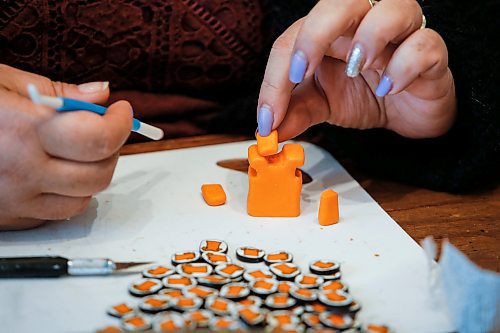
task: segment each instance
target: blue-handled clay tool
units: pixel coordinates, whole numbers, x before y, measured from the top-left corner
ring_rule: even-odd
[[[89,111],[100,115],[104,115],[107,109],[106,107],[99,105],[69,98],[40,95],[36,86],[28,83],[27,90],[33,103],[53,108],[59,112],[77,111],[82,110]],[[159,140],[163,138],[164,134],[163,130],[154,126],[142,122],[135,118],[133,118],[133,122],[132,131],[136,132],[154,140]]]

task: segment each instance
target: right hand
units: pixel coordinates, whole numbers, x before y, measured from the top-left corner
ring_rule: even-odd
[[[105,103],[109,96],[108,83],[99,82],[77,85],[51,81],[47,78],[0,64],[0,229],[7,230],[32,228],[41,224],[48,220],[56,220],[70,218],[84,211],[93,195],[105,189],[110,183],[119,155],[118,151],[129,135],[132,125],[132,108],[128,102],[120,101],[110,106],[104,116],[88,112],[71,112],[61,113],[32,103],[27,94],[26,87],[28,83],[33,83],[43,95],[63,96],[95,103]]]
[[[453,126],[457,111],[454,80],[448,65],[448,52],[444,40],[437,32],[427,28],[421,29],[423,21],[422,10],[416,0],[382,0],[373,9],[368,0],[320,0],[307,15],[294,23],[275,41],[269,57],[260,92],[258,117],[259,133],[265,136],[273,129],[278,129],[280,142],[295,137],[311,126],[325,122],[341,127],[361,129],[382,128],[393,131],[404,137],[416,139],[433,138],[443,135]]]

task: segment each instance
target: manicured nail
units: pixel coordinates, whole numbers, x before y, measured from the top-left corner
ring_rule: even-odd
[[[271,132],[274,119],[273,114],[271,111],[270,107],[267,105],[262,105],[258,113],[258,131],[261,136],[268,136]]]
[[[383,97],[389,93],[392,88],[393,83],[391,79],[386,75],[383,75],[375,91],[375,94],[379,97]]]
[[[359,75],[360,69],[361,69],[364,56],[364,52],[362,46],[358,43],[356,43],[353,47],[350,53],[348,58],[345,72],[348,77],[352,77],[353,78]]]
[[[296,51],[292,58],[290,66],[289,79],[291,82],[296,84],[301,82],[303,79],[308,65],[307,60],[305,54],[301,51]]]
[[[81,84],[77,86],[79,91],[82,93],[87,94],[99,92],[104,90],[108,88],[109,84],[110,83],[106,81],[104,82],[92,82]]]

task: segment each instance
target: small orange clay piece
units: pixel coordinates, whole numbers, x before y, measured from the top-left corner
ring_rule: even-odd
[[[177,327],[173,320],[169,320],[161,323],[160,327],[162,331],[173,331],[177,329]]]
[[[175,260],[179,261],[182,260],[187,260],[194,259],[196,255],[192,252],[188,252],[184,253],[175,255]]]
[[[123,332],[119,327],[115,326],[108,326],[96,332],[99,333],[119,333]]]
[[[223,311],[227,310],[228,304],[225,302],[218,299],[217,299],[213,302],[212,307],[218,310],[222,310]]]
[[[173,298],[178,298],[182,296],[183,296],[182,290],[171,290],[169,291],[164,293],[164,295],[169,296]]]
[[[141,291],[147,291],[151,289],[152,287],[156,285],[154,282],[148,281],[146,281],[142,283],[137,285],[134,285],[134,287]]]
[[[268,256],[268,260],[272,261],[281,260],[287,260],[289,256],[288,255],[286,252],[281,252],[279,253],[273,254],[269,254]]]
[[[247,211],[250,216],[261,217],[296,217],[300,215],[300,195],[302,187],[302,173],[297,168],[304,164],[304,151],[302,146],[298,144],[285,144],[281,152],[275,155],[267,156],[260,155],[258,151],[257,145],[250,146],[248,152],[249,168],[248,172],[249,180],[249,189],[247,201]]]
[[[223,188],[220,184],[203,184],[201,188],[202,194],[203,197],[206,203],[211,206],[216,206],[223,205],[226,201],[226,195]]]
[[[312,295],[312,291],[308,289],[300,289],[296,291],[297,294],[307,297],[311,297]]]
[[[224,280],[224,278],[220,276],[216,275],[210,275],[205,278],[206,280],[212,283],[218,283]]]
[[[239,286],[229,286],[227,294],[231,296],[235,296],[239,295],[244,288],[245,287]]]
[[[211,261],[215,263],[222,262],[227,262],[227,257],[224,255],[208,253],[207,256],[209,259]]]
[[[333,266],[334,266],[334,264],[330,262],[327,262],[317,261],[313,264],[316,266],[320,268],[329,268]]]
[[[317,280],[317,278],[310,276],[304,276],[302,279],[301,283],[304,284],[315,284]]]
[[[197,266],[189,264],[185,264],[184,263],[183,268],[184,273],[188,274],[201,273],[206,273],[207,271],[207,267],[205,266]]]
[[[238,302],[238,304],[246,306],[251,306],[255,304],[255,302],[251,299],[247,298],[245,299],[244,299]]]
[[[310,316],[309,319],[312,324],[316,325],[320,324],[320,320],[319,315],[313,314],[315,315]]]
[[[178,300],[178,305],[183,307],[187,307],[195,305],[193,299],[189,298],[182,298]]]
[[[125,314],[132,311],[134,309],[132,309],[125,304],[123,303],[118,305],[117,305],[113,307],[117,312],[121,314]]]
[[[129,324],[137,327],[141,327],[145,325],[144,319],[140,317],[135,316],[125,320],[125,322]]]
[[[257,279],[267,278],[267,275],[261,271],[259,271],[261,270],[255,271],[248,274]]]
[[[207,241],[206,242],[206,247],[203,248],[204,251],[211,251],[216,252],[220,251],[221,243],[220,241],[213,241],[209,240]],[[211,184],[213,185],[207,184],[209,185],[203,185],[202,188],[203,191],[203,186],[221,186],[217,184]]]
[[[335,292],[331,292],[326,295],[326,296],[329,300],[334,301],[343,301],[347,298],[345,296],[338,294]]]
[[[218,328],[226,328],[230,327],[231,323],[231,321],[229,321],[223,318],[219,318],[216,322],[215,326]]]
[[[244,248],[243,251],[245,255],[252,256],[257,256],[259,255],[259,251],[258,249],[250,248]]]
[[[283,325],[287,324],[291,324],[291,320],[289,315],[283,315],[279,314],[281,315],[277,315],[274,317],[278,322],[279,324]]]
[[[291,288],[292,287],[288,284],[284,282],[280,282],[280,284],[278,286],[278,292],[281,293],[289,293],[289,292]]]
[[[207,318],[203,313],[199,311],[195,311],[190,313],[192,318],[196,321],[202,322],[201,321],[207,320]]]
[[[193,288],[189,290],[189,291],[197,296],[201,298],[205,298],[213,294],[214,293],[210,291],[206,291],[196,287]]]
[[[266,156],[273,155],[278,153],[278,134],[277,130],[273,130],[268,136],[264,137],[260,136],[259,132],[256,134],[257,144],[258,153],[262,156]]]
[[[331,323],[338,325],[343,325],[345,324],[345,320],[344,319],[341,315],[336,314],[332,314],[327,318],[329,319]]]
[[[189,279],[185,277],[180,277],[182,278],[169,278],[168,281],[169,285],[170,284],[189,285],[190,281]]]
[[[242,270],[242,268],[240,266],[232,264],[228,264],[222,271],[223,273],[231,275],[237,271]]]
[[[244,308],[239,311],[239,314],[244,317],[248,320],[254,320],[259,317],[259,313],[257,313],[251,309],[249,308]]]
[[[289,265],[282,264],[281,265],[277,265],[276,268],[280,270],[283,274],[290,274],[294,273],[297,269],[298,268],[292,267],[287,266]]]
[[[388,333],[389,331],[388,327],[381,325],[368,325],[367,328],[368,331],[371,332]]]
[[[344,286],[341,282],[334,281],[336,282],[329,283],[328,285],[327,285],[323,287],[323,290],[339,290],[345,287]]]
[[[335,191],[330,189],[323,191],[321,195],[319,208],[318,215],[318,220],[320,225],[327,226],[338,223],[339,218],[338,195]]]
[[[283,305],[281,304],[287,304],[288,301],[288,297],[287,296],[283,296],[279,295],[280,296],[275,296],[274,298],[274,302],[277,304]]]
[[[165,305],[167,302],[168,301],[152,298],[147,300],[144,302],[150,305],[155,307],[159,307]]]
[[[327,307],[320,303],[313,303],[312,306],[314,312],[320,313],[326,311],[327,311]]]
[[[148,273],[158,275],[163,274],[171,270],[172,269],[170,269],[166,267],[156,267],[158,268],[148,270]]]
[[[263,289],[270,290],[273,286],[274,285],[270,283],[265,281],[266,280],[262,280],[255,282],[254,287],[257,288],[261,288]]]

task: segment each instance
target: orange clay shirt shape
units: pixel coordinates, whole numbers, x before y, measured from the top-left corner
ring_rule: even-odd
[[[248,151],[249,167],[248,173],[249,179],[249,190],[247,200],[247,211],[250,216],[261,217],[295,217],[300,215],[300,197],[302,186],[302,176],[301,171],[296,169],[304,164],[304,151],[302,146],[298,144],[285,144],[281,152],[277,154],[268,156],[262,156],[259,152],[257,144],[250,146]]]
[[[330,189],[323,191],[321,195],[318,216],[319,225],[326,226],[338,223],[339,217],[338,194],[334,191]]]
[[[223,205],[226,201],[226,195],[224,191],[224,190],[220,184],[203,184],[201,188],[202,194],[203,197],[207,204],[211,206],[216,206]]]
[[[262,156],[266,156],[273,155],[278,153],[278,134],[277,130],[273,130],[267,137],[263,137],[258,134],[257,132],[256,136],[257,142],[257,147],[258,153]]]

